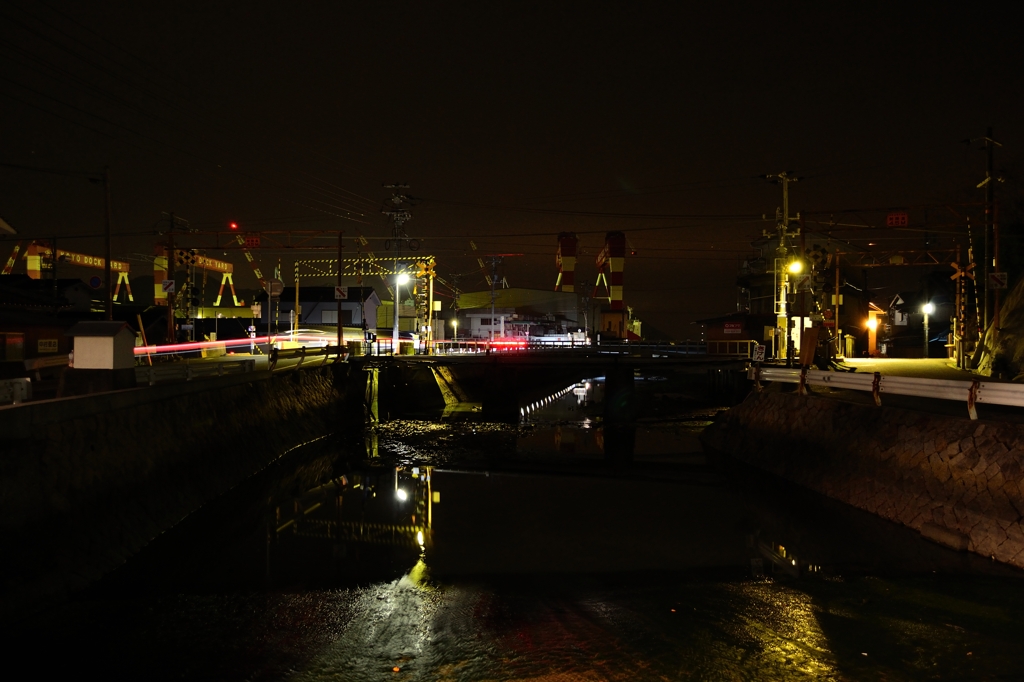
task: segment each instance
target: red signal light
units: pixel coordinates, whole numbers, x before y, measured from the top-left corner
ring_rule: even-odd
[[[238,229],[238,225],[236,222],[232,222],[228,224],[231,230],[236,230]]]

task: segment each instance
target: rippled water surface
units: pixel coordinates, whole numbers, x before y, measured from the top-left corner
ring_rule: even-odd
[[[1024,586],[1017,572],[927,542],[913,532],[703,453],[696,438],[718,409],[677,406],[670,417],[655,415],[626,428],[605,426],[594,406],[598,382],[588,390],[582,383],[532,410],[520,426],[481,423],[464,414],[426,421],[399,421],[295,453],[191,516],[85,594],[14,627],[5,640],[11,662],[42,646],[50,655],[33,663],[51,675],[101,674],[106,679],[305,680],[813,680],[1020,679],[1024,664]]]

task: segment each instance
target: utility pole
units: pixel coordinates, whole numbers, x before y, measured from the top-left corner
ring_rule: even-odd
[[[341,289],[341,268],[345,265],[341,258],[344,248],[342,239],[345,235],[345,232],[339,230],[338,235],[338,288]],[[342,340],[341,319],[341,299],[335,296],[338,300],[338,316],[334,319],[338,324],[338,358],[341,359],[341,344]],[[360,286],[359,291],[360,311],[358,316],[362,316],[361,310],[362,290]]]
[[[793,341],[791,330],[789,296],[790,292],[789,269],[789,260],[787,256],[790,250],[786,245],[786,239],[793,240],[800,236],[799,224],[791,230],[790,221],[800,221],[799,212],[794,218],[789,215],[789,183],[799,181],[798,177],[792,176],[790,172],[784,171],[777,174],[769,174],[764,177],[773,183],[782,185],[783,195],[783,204],[781,210],[776,210],[776,224],[775,233],[765,229],[763,233],[765,237],[777,237],[779,243],[774,261],[774,267],[776,279],[776,299],[775,312],[777,320],[777,328],[785,326],[785,340],[784,345],[787,367],[792,367]]]
[[[981,140],[986,154],[986,168],[985,179],[976,186],[985,189],[984,255],[981,275],[984,279],[981,327],[983,335],[988,328],[990,319],[995,320],[998,316],[998,312],[992,317],[990,299],[991,301],[990,271],[998,272],[998,229],[995,219],[994,183],[1003,179],[993,176],[994,150],[1002,144],[993,139],[993,128],[988,126],[984,137],[965,140],[968,145]],[[995,296],[997,310],[999,294],[997,289]],[[995,249],[993,253],[993,240]]]
[[[398,354],[399,332],[400,286],[398,282],[398,266],[402,251],[403,242],[409,239],[403,227],[405,223],[412,219],[411,212],[402,205],[409,200],[405,195],[400,194],[397,190],[408,189],[408,184],[397,184],[384,185],[384,188],[392,190],[392,196],[390,200],[392,207],[381,210],[392,221],[392,237],[386,248],[395,245],[394,269],[395,274],[393,294],[394,308],[392,342],[392,354]]]
[[[105,262],[104,266],[105,292],[105,316],[108,321],[112,321],[113,303],[112,270],[111,262],[112,254],[112,216],[110,174],[109,167],[105,167],[104,175],[106,215],[105,226]]]
[[[169,218],[168,241],[167,264],[167,278],[173,282],[176,263],[176,256],[174,244],[174,239],[175,217],[173,212],[169,212]],[[176,291],[168,292],[167,301],[167,306],[168,310],[167,319],[167,343],[175,343],[177,339],[175,325],[174,308]]]
[[[497,267],[502,260],[502,256],[491,256],[491,274],[490,278],[491,290],[491,312],[489,340],[492,344],[494,340],[494,324],[496,295]]]

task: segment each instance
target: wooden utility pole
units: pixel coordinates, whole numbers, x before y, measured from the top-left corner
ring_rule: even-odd
[[[105,290],[105,316],[108,321],[112,321],[113,305],[112,266],[111,267],[112,251],[112,213],[110,179],[109,167],[105,167],[104,172],[105,198],[106,209],[105,232],[105,259],[104,268]]]

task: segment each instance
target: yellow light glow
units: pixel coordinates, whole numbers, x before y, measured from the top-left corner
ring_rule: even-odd
[[[417,542],[420,546],[424,545],[424,535],[422,531],[418,531],[417,534]]]
[[[866,324],[869,329],[873,331],[877,330],[878,322],[876,317],[872,317],[867,320]]]
[[[803,270],[802,262],[798,260],[793,260],[789,265],[787,269],[792,274],[799,274]]]

